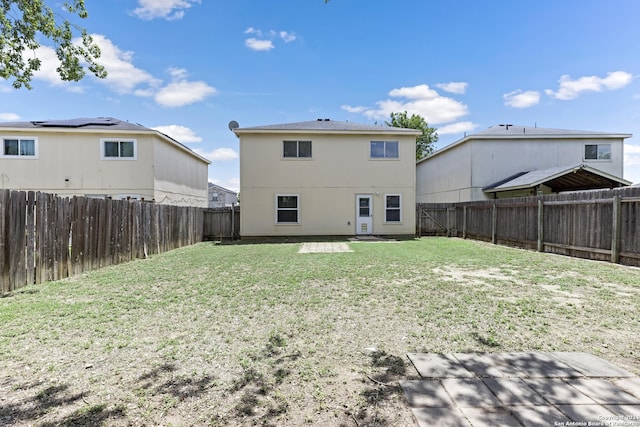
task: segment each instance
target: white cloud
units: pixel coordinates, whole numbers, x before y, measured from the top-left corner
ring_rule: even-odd
[[[152,87],[156,87],[160,84],[160,80],[154,77],[149,73],[133,65],[133,53],[129,51],[123,51],[103,35],[94,34],[92,36],[95,43],[100,47],[101,55],[98,62],[104,65],[108,74],[106,78],[99,80],[116,92],[121,94],[134,92],[139,85],[148,85]],[[141,96],[148,95],[146,91],[138,89],[136,94]]]
[[[225,179],[221,179],[213,177],[209,177],[208,181],[217,185],[235,192],[238,192],[240,188],[240,181],[238,177],[233,177]]]
[[[145,20],[151,20],[157,18],[163,18],[167,20],[177,20],[183,18],[186,11],[194,4],[199,4],[201,0],[138,0],[139,7],[132,12],[138,17]]]
[[[444,83],[436,84],[436,88],[437,87],[447,92],[452,93],[459,94],[463,94],[465,93],[468,86],[468,83],[464,82],[447,82],[449,83]]]
[[[619,89],[629,84],[633,78],[632,74],[622,71],[609,72],[606,77],[590,76],[581,77],[573,81],[569,75],[562,75],[559,81],[559,89],[555,91],[548,89],[544,92],[548,95],[556,99],[565,100],[569,100],[577,98],[581,92],[593,91],[594,92],[600,92],[604,90],[614,90]]]
[[[165,107],[180,107],[204,100],[208,96],[217,94],[217,89],[202,81],[177,81],[169,84],[161,89],[155,94],[154,98],[157,103]]]
[[[187,127],[178,125],[167,125],[163,126],[159,126],[152,128],[169,136],[174,139],[182,143],[198,143],[202,142],[202,138],[197,135],[193,130]]]
[[[294,33],[292,33],[285,31],[280,31],[279,34],[280,38],[286,43],[289,43],[294,41],[298,38],[297,37]]]
[[[268,51],[274,48],[273,42],[269,40],[262,40],[254,38],[250,38],[245,40],[245,46],[253,50],[258,51]]]
[[[14,113],[0,113],[0,121],[18,121],[20,118],[20,116]]]
[[[255,36],[245,39],[245,46],[256,51],[268,51],[275,48],[274,40],[280,39],[286,43],[290,43],[296,40],[297,36],[294,32],[269,30],[270,31],[263,31],[254,27],[249,27],[243,33]]]
[[[361,113],[365,112],[368,108],[369,107],[360,106],[356,106],[342,105],[341,108],[346,111],[352,113]]]
[[[540,100],[540,93],[537,91],[527,91],[517,90],[504,94],[503,97],[505,100],[505,105],[516,108],[527,108],[538,104]]]
[[[467,121],[463,122],[458,122],[447,125],[437,128],[437,132],[439,135],[452,134],[456,134],[473,131],[477,127],[474,123]]]
[[[360,113],[371,119],[389,119],[391,112],[401,112],[406,111],[410,114],[416,114],[422,116],[431,125],[452,122],[468,114],[468,107],[464,104],[456,100],[441,95],[426,84],[416,86],[394,89],[389,92],[389,96],[393,98],[406,98],[398,100],[394,99],[389,99],[378,101],[375,108],[369,108],[360,106],[356,107],[345,105],[341,106],[345,111]]]
[[[238,159],[239,155],[236,151],[230,148],[218,148],[209,152],[199,149],[195,149],[194,151],[204,157],[210,160],[215,161],[228,161]]]

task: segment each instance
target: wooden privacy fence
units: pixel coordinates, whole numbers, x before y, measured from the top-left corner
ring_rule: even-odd
[[[495,243],[554,253],[631,265],[640,266],[640,187],[629,187],[621,189],[570,193],[532,197],[449,204],[417,204],[417,235],[443,235],[489,241]]]
[[[86,271],[145,257],[202,241],[203,231],[203,208],[170,206],[138,201],[99,199],[81,197],[65,198],[43,193],[0,190],[0,292],[5,293],[26,285],[61,279]]]
[[[209,240],[236,239],[240,234],[240,206],[234,206],[232,207],[226,207],[205,209],[203,214],[204,218],[203,233],[203,238]]]

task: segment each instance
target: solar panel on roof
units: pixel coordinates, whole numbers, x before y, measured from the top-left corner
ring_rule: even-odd
[[[111,126],[117,124],[114,120],[110,118],[98,117],[100,118],[81,118],[62,120],[50,120],[46,121],[32,122],[36,125],[44,127],[67,127],[74,128],[92,125],[107,126]]]

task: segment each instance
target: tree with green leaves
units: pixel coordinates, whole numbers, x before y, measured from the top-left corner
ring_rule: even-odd
[[[430,154],[435,150],[434,146],[439,138],[435,128],[429,126],[426,120],[419,115],[413,114],[409,117],[407,111],[400,113],[391,112],[391,121],[385,121],[386,125],[396,127],[420,130],[423,135],[418,136],[416,142],[416,159],[418,160]]]
[[[17,89],[24,87],[31,90],[30,84],[34,72],[40,69],[41,61],[36,55],[36,51],[41,45],[41,39],[47,39],[52,42],[60,64],[57,71],[63,81],[78,81],[85,76],[85,63],[91,73],[100,78],[106,77],[106,69],[95,61],[101,56],[100,50],[86,30],[70,21],[71,17],[67,18],[59,14],[65,13],[84,19],[88,16],[84,0],[72,0],[65,2],[58,13],[45,4],[45,0],[0,0],[0,77],[6,80],[14,79],[12,86]],[[80,42],[74,42],[76,35],[80,37]]]

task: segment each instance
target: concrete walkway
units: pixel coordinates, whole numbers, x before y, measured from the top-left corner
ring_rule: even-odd
[[[345,242],[309,242],[307,243],[303,243],[298,252],[301,253],[322,253],[345,252],[352,252],[347,243]]]
[[[408,354],[409,358],[421,376],[421,380],[400,381],[402,388],[419,426],[493,426],[615,426],[640,427],[640,378],[588,353],[561,353],[438,354]]]

